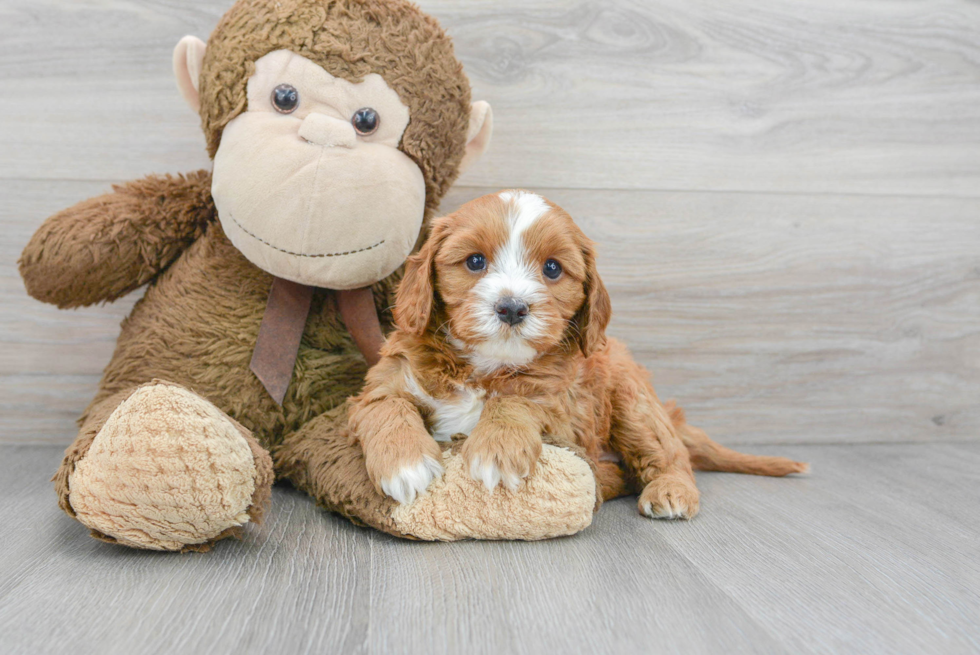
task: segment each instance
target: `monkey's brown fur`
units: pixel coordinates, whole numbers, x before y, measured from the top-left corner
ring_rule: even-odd
[[[316,290],[291,383],[281,408],[277,406],[248,367],[273,278],[248,261],[223,234],[210,193],[210,173],[202,171],[180,176],[154,176],[115,187],[113,193],[86,200],[47,219],[26,247],[18,265],[29,293],[37,299],[68,308],[113,300],[145,284],[149,287],[123,324],[115,353],[107,366],[97,394],[79,421],[81,430],[54,478],[61,507],[72,516],[68,480],[112,410],[140,387],[157,379],[195,392],[246,428],[272,455],[277,476],[287,478],[324,507],[387,532],[401,535],[390,517],[393,502],[377,493],[367,478],[360,449],[348,442],[343,401],[361,388],[367,366],[340,319],[331,291]],[[314,0],[241,0],[224,17],[211,37],[201,76],[201,116],[210,154],[214,156],[225,124],[246,109],[245,86],[256,59],[275,49],[290,49],[318,63],[335,76],[355,82],[370,72],[380,72],[410,108],[411,118],[400,148],[420,166],[426,183],[426,222],[457,174],[465,146],[470,97],[469,84],[447,38],[435,22],[412,5],[398,1]],[[393,289],[401,270],[372,287],[382,326],[387,331],[392,324]],[[272,481],[257,478],[254,517],[258,519]],[[253,448],[259,474],[270,466],[269,454]]]

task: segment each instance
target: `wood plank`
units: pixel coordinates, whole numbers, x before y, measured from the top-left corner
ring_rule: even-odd
[[[977,195],[980,191],[980,6],[955,0],[912,4],[889,0],[855,2],[816,0],[768,3],[725,0],[691,3],[680,0],[619,0],[583,3],[554,1],[544,5],[510,0],[503,6],[442,0],[424,5],[447,24],[474,84],[476,96],[489,99],[499,117],[490,155],[463,183],[476,185],[683,190],[726,190]]]
[[[963,199],[708,193],[673,193],[539,189],[570,212],[600,245],[600,269],[614,299],[614,318],[610,332],[630,344],[638,360],[653,371],[661,395],[680,398],[695,421],[726,443],[972,440],[980,431],[980,376],[976,375],[980,358],[980,201]],[[13,264],[32,231],[49,212],[106,189],[103,183],[0,181],[0,222],[7,235],[0,244],[0,301],[7,310],[0,318],[0,407],[8,419],[0,429],[0,441],[67,443],[75,432],[73,421],[93,394],[99,375],[111,355],[119,323],[133,303],[132,297],[110,306],[63,312],[27,298]],[[457,187],[443,205],[446,212],[490,189]]]
[[[601,188],[775,191],[779,192],[979,195],[980,180],[980,6],[960,0],[842,2],[810,1],[760,4],[746,0],[718,0],[693,5],[679,0],[637,0],[462,3],[457,0],[428,0],[422,3],[453,35],[478,97],[495,106],[496,127],[492,152],[462,180],[465,185]],[[11,0],[0,7],[0,137],[0,178],[125,179],[147,173],[192,170],[207,163],[196,118],[182,105],[170,73],[171,48],[187,32],[207,37],[229,0],[187,0],[159,3],[136,0]]]
[[[980,649],[980,532],[973,518],[980,496],[980,443],[950,445],[888,444],[835,447],[764,447],[761,453],[787,455],[810,461],[814,466],[811,477],[778,480],[719,474],[699,474],[698,479],[703,495],[702,514],[688,526],[658,524],[667,543],[734,599],[749,615],[793,652],[971,653]]]

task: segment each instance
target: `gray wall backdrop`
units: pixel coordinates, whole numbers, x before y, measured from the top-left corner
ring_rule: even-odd
[[[497,124],[490,154],[460,180],[444,204],[446,212],[470,198],[505,187],[528,187],[563,205],[601,245],[600,269],[613,295],[615,318],[611,328],[653,372],[661,396],[680,398],[692,419],[729,444],[934,441],[976,440],[980,411],[980,4],[939,0],[925,2],[816,0],[792,2],[624,0],[564,2],[426,0],[422,3],[453,35],[478,97],[491,102]],[[3,0],[0,17],[0,443],[70,443],[75,419],[92,395],[133,297],[108,306],[63,312],[27,298],[15,267],[20,250],[43,219],[60,208],[109,189],[111,183],[152,173],[186,171],[208,166],[197,119],[182,103],[170,74],[171,49],[184,33],[206,37],[229,2],[222,0]]]

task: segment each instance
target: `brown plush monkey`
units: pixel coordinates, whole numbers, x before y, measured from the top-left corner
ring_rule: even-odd
[[[488,495],[464,470],[452,451],[444,452],[445,476],[413,504],[397,507],[369,483],[359,448],[349,443],[343,402],[361,387],[368,361],[376,357],[381,330],[391,327],[392,291],[405,258],[421,240],[425,225],[460,170],[476,159],[488,145],[492,117],[486,103],[470,104],[470,87],[448,39],[434,20],[402,0],[239,0],[220,22],[207,44],[187,36],[173,55],[179,89],[201,118],[214,169],[177,176],[154,176],[115,187],[113,193],[87,200],[48,219],[29,242],[19,264],[30,295],[65,308],[113,300],[145,284],[149,287],[124,323],[114,356],[54,479],[61,507],[105,541],[158,550],[204,549],[261,517],[275,476],[288,479],[326,508],[395,535],[427,539],[488,538],[540,538],[576,532],[589,524],[597,498],[591,466],[571,450],[551,446],[534,476],[520,491]]]

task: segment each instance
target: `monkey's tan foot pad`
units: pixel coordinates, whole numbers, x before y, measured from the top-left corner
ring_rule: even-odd
[[[400,531],[424,540],[494,539],[539,540],[577,533],[591,524],[596,498],[595,478],[588,463],[568,450],[545,444],[534,472],[513,492],[501,486],[490,493],[483,484],[470,476],[462,456],[443,452],[445,473],[412,503],[397,506],[391,517]]]
[[[69,501],[79,521],[94,531],[94,536],[138,548],[172,551],[203,548],[213,540],[237,534],[245,523],[261,518],[263,506],[269,499],[273,477],[271,458],[243,428],[209,402],[182,387],[158,381],[139,388],[113,411],[69,479]]]

